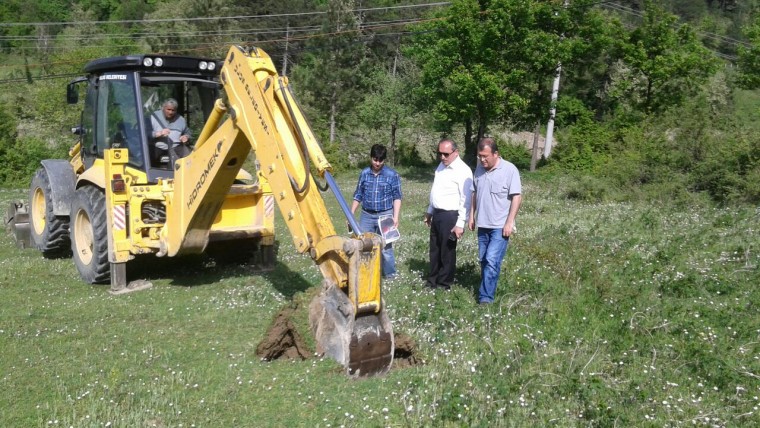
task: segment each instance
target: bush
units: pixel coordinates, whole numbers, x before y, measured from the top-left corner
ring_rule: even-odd
[[[405,141],[399,141],[396,152],[397,157],[396,162],[397,165],[403,165],[409,167],[427,166],[427,163],[422,158],[418,152],[416,146],[413,141]]]
[[[518,170],[525,171],[529,170],[531,161],[531,152],[521,144],[512,144],[501,141],[497,141],[499,152],[502,158],[510,162],[516,166]]]
[[[40,167],[40,160],[54,158],[64,158],[65,154],[61,149],[52,149],[39,139],[30,137],[20,138],[10,143],[0,140],[0,157],[3,161],[0,167],[0,181],[6,185],[17,187],[24,187],[28,185],[35,171]]]
[[[599,172],[602,166],[608,162],[610,154],[610,144],[615,135],[602,124],[597,123],[586,117],[582,117],[576,124],[570,126],[562,141],[554,151],[553,160],[566,169],[574,171],[581,171],[595,173]]]

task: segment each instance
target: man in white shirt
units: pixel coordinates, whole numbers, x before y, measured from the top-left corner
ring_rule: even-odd
[[[462,237],[470,206],[473,183],[472,171],[461,159],[455,143],[447,138],[439,142],[437,155],[442,160],[436,169],[433,184],[430,195],[430,203],[424,218],[425,223],[430,229],[429,251],[430,263],[430,269],[426,285],[434,290],[438,288],[448,290],[453,282],[456,269],[456,249],[458,240]]]

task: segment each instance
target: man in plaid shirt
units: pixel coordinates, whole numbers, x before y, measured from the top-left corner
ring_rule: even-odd
[[[400,176],[396,171],[384,164],[388,153],[384,145],[374,144],[370,151],[371,165],[361,171],[353,198],[351,213],[355,212],[360,204],[362,208],[359,225],[363,232],[373,232],[380,235],[378,219],[385,216],[392,216],[394,227],[398,227],[402,195],[401,191]],[[384,279],[393,279],[397,274],[394,251],[391,243],[387,243],[382,252],[382,270]]]

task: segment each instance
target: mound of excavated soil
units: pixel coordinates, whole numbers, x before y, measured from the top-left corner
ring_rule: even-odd
[[[417,356],[416,349],[416,343],[412,337],[402,333],[397,333],[393,335],[395,344],[393,366],[395,368],[405,368],[422,364],[422,360]]]
[[[257,345],[256,354],[263,359],[268,361],[278,359],[307,359],[311,354],[291,318],[296,309],[292,307],[285,307],[276,316],[267,332],[266,337]]]

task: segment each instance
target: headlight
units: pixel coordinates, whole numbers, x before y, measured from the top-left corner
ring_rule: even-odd
[[[146,67],[150,67],[153,65],[153,61],[152,58],[146,57],[143,60],[143,65]]]
[[[200,61],[199,66],[200,70],[206,70],[208,67],[208,63],[205,61]]]
[[[208,65],[208,70],[211,71],[215,70],[216,64],[215,62],[209,62]]]
[[[154,60],[154,63],[156,67],[161,67],[163,64],[163,59],[159,57]]]

